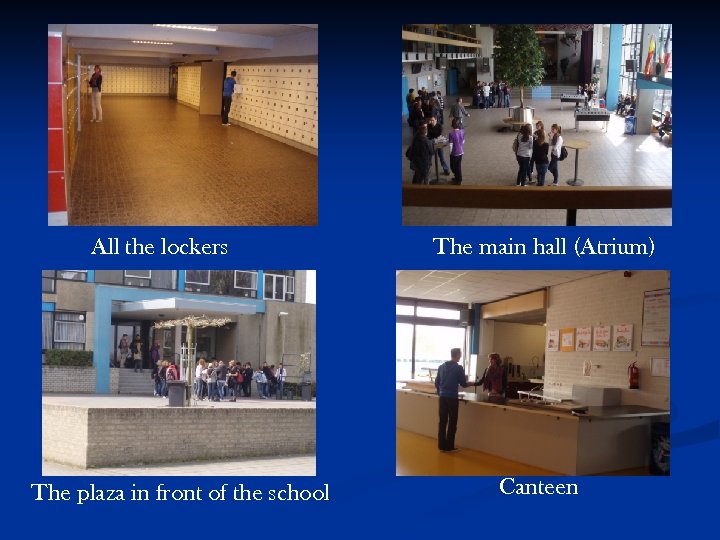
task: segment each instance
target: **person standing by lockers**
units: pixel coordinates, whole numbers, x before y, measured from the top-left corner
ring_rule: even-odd
[[[91,92],[92,117],[91,122],[102,122],[101,90],[102,84],[101,65],[95,65],[93,74],[88,81]]]
[[[229,126],[229,114],[231,106],[234,89],[236,82],[235,78],[237,74],[235,70],[233,70],[228,77],[225,78],[223,86],[222,107],[222,126]]]

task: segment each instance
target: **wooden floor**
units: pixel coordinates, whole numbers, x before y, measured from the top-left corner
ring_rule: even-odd
[[[396,429],[396,475],[401,476],[558,476],[564,476],[563,474],[512,461],[471,449],[461,449],[457,452],[447,453],[437,450],[437,439],[398,429]],[[630,476],[646,475],[650,473],[644,468],[613,472],[607,475]]]
[[[107,96],[102,99],[103,123],[90,123],[86,106],[76,160],[69,186],[69,225],[317,225],[318,157],[239,126],[222,127],[220,116],[201,115],[195,110],[163,97],[129,97]]]

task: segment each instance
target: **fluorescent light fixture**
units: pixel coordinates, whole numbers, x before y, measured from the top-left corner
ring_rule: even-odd
[[[149,41],[144,40],[132,40],[131,43],[138,44],[160,45],[174,45],[174,43],[172,42]]]
[[[177,29],[195,30],[204,31],[217,31],[219,27],[215,26],[211,26],[207,25],[203,26],[192,25],[174,24],[152,24],[156,27],[161,27]]]
[[[278,316],[286,316],[290,314],[287,312],[279,312]]]

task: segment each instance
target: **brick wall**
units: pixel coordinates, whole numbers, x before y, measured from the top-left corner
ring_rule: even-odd
[[[42,455],[44,459],[72,465],[78,467],[85,468],[87,461],[88,409],[80,407],[73,407],[58,405],[43,404],[42,425]]]
[[[83,467],[98,467],[119,465],[225,459],[279,455],[314,454],[316,447],[316,420],[315,409],[238,409],[178,408],[98,408],[84,409],[76,407],[43,405],[43,458]],[[81,429],[78,425],[76,410],[86,410],[85,422]],[[64,415],[57,409],[65,409],[68,415],[67,423]],[[87,450],[85,454],[77,449],[78,444]]]
[[[547,329],[621,324],[626,323],[633,324],[633,352],[601,352],[597,351],[581,352],[546,352],[545,389],[559,394],[571,396],[573,384],[623,388],[622,399],[624,404],[637,404],[662,408],[669,408],[670,378],[650,376],[650,361],[652,357],[669,357],[669,347],[641,347],[644,292],[659,289],[669,288],[669,273],[662,271],[633,271],[631,278],[623,277],[623,271],[615,271],[550,288],[547,316]],[[636,361],[640,371],[640,390],[628,390],[628,365]],[[582,369],[585,360],[589,360],[593,365],[590,377],[583,376]]]
[[[96,393],[96,371],[94,367],[53,366],[42,365],[42,393],[60,392],[65,393]]]

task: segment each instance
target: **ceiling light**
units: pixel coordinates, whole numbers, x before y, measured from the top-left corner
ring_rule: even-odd
[[[132,40],[131,43],[138,44],[160,45],[174,45],[174,43],[172,42],[149,41],[144,40]]]
[[[201,26],[194,25],[172,24],[152,24],[156,27],[161,27],[177,29],[195,30],[204,31],[217,31],[219,27],[215,26],[207,26],[209,25]]]

